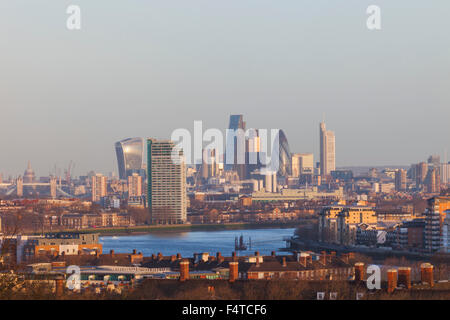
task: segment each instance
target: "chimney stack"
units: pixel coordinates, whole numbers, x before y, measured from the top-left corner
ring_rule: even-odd
[[[402,285],[409,289],[411,288],[411,268],[407,267],[402,267],[398,268],[398,285]]]
[[[184,260],[180,262],[180,276],[179,280],[182,282],[183,282],[189,279],[189,262],[188,260]]]
[[[175,262],[176,261],[176,257],[177,256],[173,255],[171,257],[171,262]]]
[[[356,263],[355,263],[354,269],[355,267],[355,281],[358,282],[364,281],[365,275],[364,263],[360,262]]]
[[[137,252],[136,248],[135,250],[134,248],[132,253],[135,255]]]
[[[113,257],[114,257],[114,250],[111,249],[110,252],[110,256]]]
[[[55,292],[58,297],[62,296],[64,292],[64,284],[65,280],[63,276],[57,276],[55,279]]]
[[[396,269],[389,269],[388,271],[387,269],[388,287],[387,289],[388,293],[392,293],[396,289],[397,285],[398,274]]]
[[[233,261],[229,263],[229,282],[233,282],[237,280],[238,278],[238,262]]]
[[[431,287],[435,286],[434,285],[433,272],[434,266],[429,263],[424,263],[422,264],[421,265],[421,280],[422,284],[427,284]]]
[[[176,257],[177,259],[181,259],[181,254],[179,253],[177,253]]]
[[[282,265],[283,267],[287,267],[286,258],[284,255],[282,258]]]
[[[234,250],[232,253],[232,261],[236,261],[237,260],[236,253]]]

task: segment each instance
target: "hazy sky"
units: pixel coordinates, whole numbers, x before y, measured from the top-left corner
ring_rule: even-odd
[[[13,175],[22,174],[29,159],[39,176],[47,175],[54,165],[63,168],[72,160],[76,163],[75,175],[83,174],[92,169],[101,172],[117,171],[114,141],[133,136],[168,138],[176,127],[192,129],[194,120],[204,120],[204,127],[226,128],[230,114],[243,113],[248,127],[285,129],[292,152],[314,152],[317,160],[319,148],[319,124],[325,112],[327,127],[336,133],[337,165],[401,165],[425,160],[429,154],[450,150],[450,0],[347,0],[343,1],[323,0],[126,0],[8,0],[0,3],[0,173]],[[371,3],[381,6],[382,31],[369,31],[366,27],[366,9]],[[71,3],[81,6],[82,29],[77,31],[66,30],[66,9]]]

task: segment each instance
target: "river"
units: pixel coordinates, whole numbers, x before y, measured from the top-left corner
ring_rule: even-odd
[[[171,255],[179,253],[185,257],[193,256],[193,253],[208,252],[213,256],[219,251],[225,256],[230,256],[235,249],[235,237],[240,237],[242,234],[249,250],[237,252],[240,255],[244,255],[253,254],[256,250],[265,255],[269,255],[273,251],[279,252],[279,248],[285,248],[287,244],[283,241],[283,237],[292,236],[294,232],[295,228],[287,228],[285,229],[276,228],[272,229],[254,229],[232,230],[217,231],[161,232],[155,232],[147,234],[123,236],[101,236],[100,241],[103,245],[103,252],[107,253],[112,249],[118,253],[130,253],[134,249],[143,253],[145,257],[160,252],[164,255]],[[251,249],[249,246],[249,238],[251,238]]]

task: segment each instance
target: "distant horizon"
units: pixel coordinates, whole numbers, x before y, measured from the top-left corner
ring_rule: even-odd
[[[356,169],[366,169],[376,168],[374,169],[387,168],[397,169],[401,168],[405,169],[409,169],[413,163],[406,165],[392,165],[394,164],[388,165],[351,165],[337,166],[335,170]],[[84,173],[79,173],[73,174],[70,176],[75,177],[85,176],[92,172],[99,173],[108,176],[113,172],[118,178],[118,172],[117,167],[112,171],[103,171],[89,170]],[[25,166],[21,173],[16,175],[11,174],[7,174],[3,172],[0,172],[4,181],[6,179],[10,176],[14,178],[18,176],[23,176],[23,173],[27,167]],[[43,178],[51,176],[49,175],[42,175],[36,170],[34,168],[31,160],[31,166],[34,171],[37,178]],[[64,178],[64,170],[67,168],[60,168],[62,171],[61,177]],[[423,163],[428,161],[424,160]],[[448,163],[450,164],[450,160]]]

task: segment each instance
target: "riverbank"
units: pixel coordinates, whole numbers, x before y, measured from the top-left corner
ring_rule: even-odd
[[[215,224],[191,224],[169,225],[158,225],[140,226],[128,227],[92,228],[88,229],[56,230],[49,231],[45,233],[68,232],[97,233],[106,236],[136,235],[152,233],[171,232],[218,231],[225,230],[257,229],[284,228],[294,228],[301,224],[308,222],[305,219],[300,221],[274,222],[252,223],[237,223]]]
[[[293,238],[284,240],[290,245],[285,251],[305,250],[309,250],[317,252],[326,251],[336,251],[338,254],[352,252],[363,254],[376,260],[381,261],[389,257],[405,258],[405,259],[413,261],[430,260],[434,255],[429,253],[395,250],[389,249],[358,246],[346,246],[330,243],[311,241],[303,241]],[[450,259],[449,255],[446,259]]]

